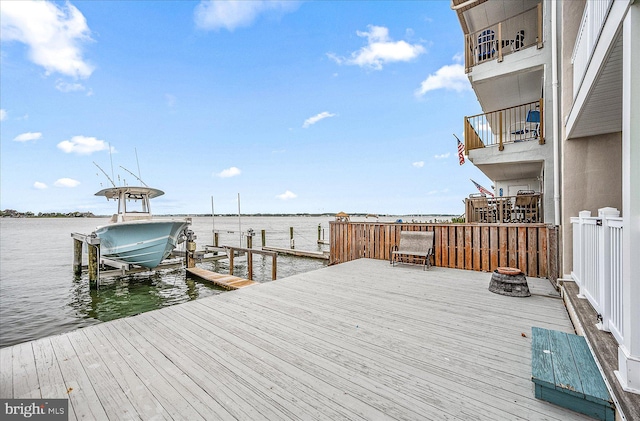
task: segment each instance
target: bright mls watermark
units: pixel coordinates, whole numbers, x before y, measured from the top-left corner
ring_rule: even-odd
[[[68,421],[68,399],[0,399],[0,418],[7,421],[14,420],[22,420],[26,419],[40,421]]]

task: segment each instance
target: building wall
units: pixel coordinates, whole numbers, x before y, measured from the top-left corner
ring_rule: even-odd
[[[622,132],[568,140],[564,141],[563,164],[564,175],[562,207],[563,211],[563,256],[572,256],[573,250],[571,216],[576,217],[581,210],[590,210],[595,217],[599,208],[612,207],[622,210]],[[563,274],[570,274],[572,267],[572,258],[563,258]]]
[[[561,254],[562,274],[570,274],[572,269],[573,243],[573,229],[569,218],[577,216],[580,211],[588,210],[595,216],[599,208],[612,206],[622,211],[622,132],[567,140],[565,128],[563,123],[561,136],[563,140],[561,147],[561,212],[562,216],[561,239],[562,243]],[[571,59],[586,2],[585,0],[561,2],[560,30],[561,44],[560,48],[561,60],[560,74],[561,82],[561,121],[565,122],[573,105],[573,76]]]

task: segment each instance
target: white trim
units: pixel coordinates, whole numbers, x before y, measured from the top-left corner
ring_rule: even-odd
[[[622,27],[622,23],[630,6],[628,0],[616,0],[611,7],[598,41],[594,50],[587,68],[577,95],[576,96],[574,86],[574,101],[571,110],[566,119],[566,138],[571,138],[576,127],[576,123],[583,111],[588,98],[595,87],[595,83],[605,66],[607,58],[614,47],[617,36]]]

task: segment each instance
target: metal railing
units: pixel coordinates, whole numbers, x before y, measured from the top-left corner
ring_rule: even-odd
[[[573,269],[571,274],[572,278],[580,288],[580,295],[588,299],[591,305],[601,318],[601,322],[599,326],[602,330],[611,332],[619,344],[623,343],[624,333],[623,329],[624,321],[622,263],[622,235],[623,225],[618,210],[611,208],[604,208],[599,210],[599,217],[592,217],[590,211],[583,211],[579,213],[579,217],[572,217],[571,222],[573,226]]]
[[[492,60],[502,61],[505,55],[511,54],[533,46],[543,48],[542,21],[542,6],[540,2],[537,6],[501,22],[475,32],[465,35],[465,70],[468,74],[474,66]]]
[[[465,199],[465,221],[468,223],[538,223],[543,222],[543,196],[541,193],[529,192],[514,196],[492,197],[488,197],[477,195]]]
[[[614,0],[602,0],[600,1],[587,1],[585,7],[576,40],[572,56],[573,72],[573,93],[575,98],[581,87],[586,71],[588,67],[608,14]]]
[[[497,146],[502,152],[505,143],[512,143],[533,140],[538,140],[540,144],[544,144],[544,102],[542,98],[538,101],[464,118],[464,125],[465,147],[466,151],[491,146]]]

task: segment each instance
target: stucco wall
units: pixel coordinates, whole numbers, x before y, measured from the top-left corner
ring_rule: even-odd
[[[595,216],[599,208],[612,207],[622,210],[622,132],[613,134],[601,135],[576,139],[569,139],[564,142],[563,160],[563,195],[562,199],[563,219],[562,239],[563,245],[563,274],[570,274],[572,267],[572,226],[569,219],[573,216],[578,216],[579,211],[588,210]]]

